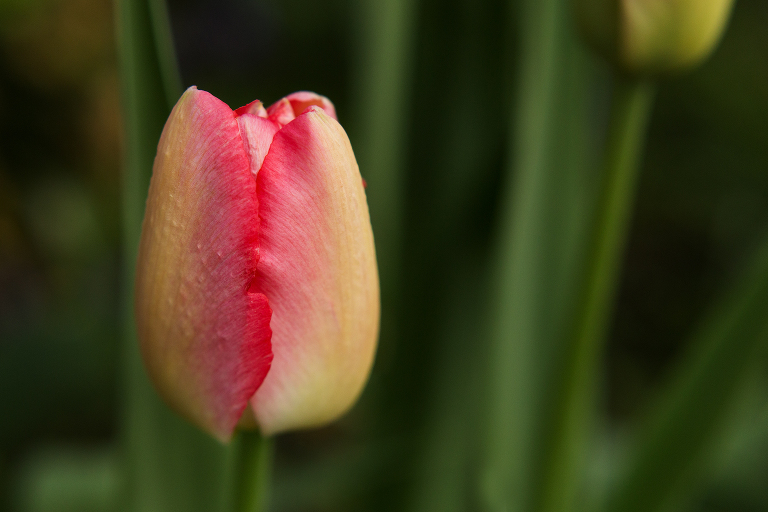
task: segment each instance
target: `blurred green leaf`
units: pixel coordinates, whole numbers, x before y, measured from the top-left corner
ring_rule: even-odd
[[[150,12],[150,20],[156,53],[157,62],[167,104],[171,109],[181,95],[183,88],[176,58],[175,49],[172,36],[168,11],[165,0],[147,0]]]
[[[408,146],[407,121],[411,99],[410,81],[412,73],[413,59],[411,49],[414,39],[416,2],[405,0],[382,0],[374,2],[362,2],[358,5],[355,35],[358,42],[353,102],[354,112],[352,131],[354,135],[355,150],[362,175],[369,185],[367,196],[376,243],[377,259],[380,273],[382,302],[381,333],[384,356],[398,340],[398,310],[397,297],[401,292],[403,215],[405,191],[405,157]]]
[[[487,510],[527,511],[541,498],[540,491],[542,464],[541,451],[547,435],[547,416],[552,413],[552,389],[561,364],[562,340],[571,309],[578,268],[574,263],[579,260],[585,245],[585,224],[590,212],[589,205],[594,193],[594,178],[587,164],[590,158],[588,91],[593,72],[571,26],[569,2],[549,0],[522,2],[516,12],[520,25],[520,59],[516,78],[517,88],[507,177],[502,197],[501,223],[498,238],[494,300],[491,311],[491,350],[489,362],[491,381],[485,467],[481,486]]]
[[[718,510],[718,505],[726,509],[728,505],[745,512],[755,512],[768,510],[768,488],[765,484],[768,480],[768,375],[763,364],[759,368],[745,379],[744,385],[740,385],[733,403],[728,407],[729,415],[724,428],[718,429],[716,446],[704,456],[708,459],[706,480],[700,485],[695,485],[691,488],[699,488],[695,501],[702,504],[703,511]]]
[[[764,356],[768,339],[768,236],[764,236],[761,244],[731,290],[700,324],[688,344],[688,348],[668,387],[655,405],[639,435],[639,441],[627,467],[621,474],[608,498],[605,510],[612,512],[653,511],[662,510],[706,475],[705,455],[716,445],[718,430],[722,428],[732,402],[750,369]]]
[[[119,459],[113,449],[94,450],[69,448],[41,448],[29,455],[24,462],[18,477],[15,491],[14,510],[18,512],[114,512],[118,510],[121,471],[120,473]]]

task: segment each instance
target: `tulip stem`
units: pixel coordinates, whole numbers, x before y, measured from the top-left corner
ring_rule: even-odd
[[[577,499],[592,419],[605,337],[619,275],[620,263],[633,207],[641,154],[653,96],[653,88],[650,83],[638,80],[618,78],[615,85],[603,171],[600,177],[600,190],[592,220],[590,240],[581,272],[581,282],[575,304],[574,317],[559,383],[555,389],[556,395],[550,423],[549,440],[545,450],[545,471],[539,510],[543,512],[567,511],[572,510]]]
[[[234,455],[233,494],[233,512],[264,512],[267,508],[269,483],[271,475],[272,457],[272,442],[270,438],[262,436],[258,431],[243,431],[238,433],[233,446]]]

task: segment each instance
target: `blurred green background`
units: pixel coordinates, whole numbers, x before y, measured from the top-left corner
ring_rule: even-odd
[[[490,257],[498,227],[500,192],[505,184],[519,51],[516,2],[492,0],[421,0],[403,3],[404,32],[389,43],[399,51],[400,92],[370,106],[396,126],[396,142],[376,139],[378,119],[366,114],[377,84],[371,69],[371,4],[361,0],[235,0],[228,2],[170,0],[168,5],[183,84],[210,91],[234,108],[258,98],[268,104],[295,90],[313,90],[331,98],[355,148],[371,201],[387,184],[366,169],[383,161],[395,166],[400,178],[383,203],[371,204],[384,290],[382,339],[374,374],[361,403],[338,424],[316,431],[281,436],[277,442],[274,509],[296,511],[421,510],[422,490],[454,479],[456,497],[472,493],[483,368],[487,289],[492,280]],[[113,5],[107,0],[0,0],[0,510],[26,511],[113,510],[118,504],[119,470],[121,243],[120,209],[121,121]],[[609,478],[614,446],[663,384],[693,326],[739,269],[768,223],[768,5],[764,0],[738,0],[722,44],[701,68],[659,83],[605,368],[605,458],[595,461],[597,480]],[[768,511],[768,379],[763,368],[735,408],[750,418],[727,431],[721,457],[689,506],[702,511]],[[602,63],[578,46],[590,128],[583,134],[589,164],[596,162],[609,106],[609,74]],[[400,213],[391,225],[376,219],[390,207]]]

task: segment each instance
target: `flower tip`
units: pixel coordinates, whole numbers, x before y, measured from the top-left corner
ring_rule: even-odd
[[[324,113],[338,121],[334,105],[327,97],[308,91],[298,91],[287,96],[286,98],[290,103],[293,109],[294,115],[298,116],[305,112],[309,107],[318,107],[324,111]]]
[[[260,100],[256,100],[235,110],[235,115],[239,117],[245,114],[251,114],[263,118],[267,118],[268,116],[267,111],[263,104]]]

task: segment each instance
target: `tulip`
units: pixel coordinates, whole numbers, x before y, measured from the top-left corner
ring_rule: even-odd
[[[149,375],[159,393],[174,410],[225,443],[237,427],[258,427],[264,435],[325,424],[339,417],[356,401],[369,374],[377,342],[379,318],[379,285],[372,232],[363,184],[348,138],[337,121],[333,105],[326,98],[306,91],[292,94],[265,109],[259,100],[234,111],[210,94],[192,87],[186,91],[174,108],[163,130],[154,164],[142,230],[137,267],[135,312],[142,356]]]
[[[686,69],[699,63],[711,52],[722,34],[729,17],[734,0],[576,0],[576,9],[580,25],[588,41],[601,53],[626,73],[634,75],[652,75]]]

